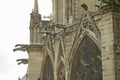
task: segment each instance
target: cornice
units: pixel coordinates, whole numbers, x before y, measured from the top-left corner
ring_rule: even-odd
[[[35,43],[36,44],[30,44],[28,50],[28,52],[39,52],[43,51],[43,44],[39,44]]]

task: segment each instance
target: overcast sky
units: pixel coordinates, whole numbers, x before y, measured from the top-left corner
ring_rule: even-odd
[[[16,60],[17,59],[22,58],[26,58],[28,57],[26,52],[20,52],[22,51],[17,52],[13,52],[13,49],[16,44],[29,44],[29,32],[30,14],[33,8],[34,4],[34,0],[1,0],[0,5],[0,38],[0,80],[18,80],[18,76],[22,77],[27,71],[27,65],[24,65],[22,64],[18,66]],[[38,0],[39,2],[39,10],[40,14],[45,15],[50,15],[52,6],[51,5],[51,1],[53,0]]]

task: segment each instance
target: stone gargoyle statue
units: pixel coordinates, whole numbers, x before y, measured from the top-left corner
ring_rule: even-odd
[[[23,64],[27,64],[28,63],[28,59],[18,59],[16,60],[18,63],[18,65]]]
[[[22,51],[27,51],[29,46],[30,45],[22,44],[17,44],[16,46],[15,44],[15,49],[12,50],[15,51],[19,51],[17,50]]]

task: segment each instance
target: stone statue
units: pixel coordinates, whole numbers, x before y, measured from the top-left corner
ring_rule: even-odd
[[[27,64],[28,63],[28,59],[18,59],[16,60],[18,63],[18,65],[23,64]]]

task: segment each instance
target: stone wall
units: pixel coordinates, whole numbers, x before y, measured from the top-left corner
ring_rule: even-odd
[[[42,70],[43,59],[44,53],[40,51],[41,52],[37,51],[39,52],[34,51],[30,51],[32,52],[29,52],[29,56],[28,67],[28,80],[38,80],[40,78],[41,68]]]
[[[98,48],[101,52],[102,62],[102,72],[103,80],[119,80],[120,78],[120,73],[119,68],[120,70],[120,63],[119,65],[120,59],[120,55],[118,54],[116,54],[116,42],[119,40],[120,36],[120,16],[119,12],[117,12],[111,9],[111,10],[105,9],[102,13],[98,13],[97,11],[97,15],[91,16],[90,16],[87,14],[81,16],[81,14],[88,12],[81,8],[81,4],[85,3],[86,4],[88,5],[89,11],[96,12],[96,10],[98,10],[94,5],[100,3],[96,0],[70,0],[73,1],[73,2],[70,4],[75,6],[74,3],[74,1],[77,1],[79,3],[76,5],[79,5],[77,9],[74,9],[74,7],[71,7],[72,9],[70,10],[70,5],[68,6],[67,0],[66,1],[62,0],[53,0],[53,21],[54,21],[60,24],[66,24],[65,26],[63,30],[62,28],[62,31],[54,34],[51,32],[45,34],[50,36],[44,41],[48,40],[44,45],[43,43],[44,48],[43,51],[34,49],[30,51],[29,52],[28,74],[28,76],[29,80],[36,80],[39,78],[41,78],[44,70],[40,70],[47,65],[44,64],[47,59],[46,59],[44,54],[45,54],[50,57],[50,58],[52,62],[53,72],[54,76],[54,80],[59,80],[60,78],[63,80],[75,80],[71,78],[72,68],[73,62],[74,64],[74,59],[76,55],[77,49],[79,49],[80,44],[84,38],[85,36],[89,36],[90,39],[96,44]],[[76,10],[76,12],[75,13],[71,12],[71,13],[76,14],[79,19],[78,19],[76,24],[74,20],[73,22],[72,19],[69,23],[69,19],[67,25],[66,22],[67,18],[72,18],[70,14],[70,11],[74,10],[72,11]],[[60,70],[63,69],[62,74],[58,74],[62,71]],[[100,30],[100,36],[97,36],[98,34]],[[46,48],[50,48],[48,52]],[[68,12],[64,11],[67,9]],[[85,16],[85,20],[81,20],[84,19]],[[50,38],[51,36],[52,40]],[[74,15],[73,18],[75,17]],[[46,44],[47,43],[48,43],[48,45]]]

